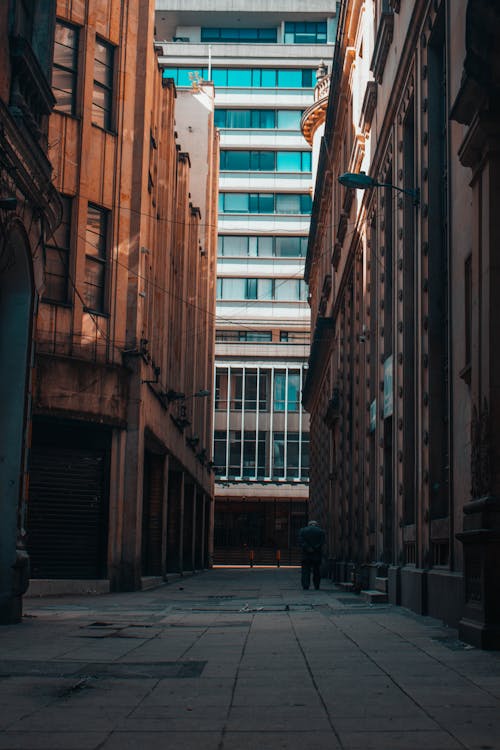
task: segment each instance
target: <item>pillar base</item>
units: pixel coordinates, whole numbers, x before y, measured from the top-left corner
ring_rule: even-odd
[[[497,594],[500,589],[500,501],[497,497],[487,496],[471,502],[464,506],[464,530],[456,536],[462,542],[464,551],[464,569],[465,603],[462,619],[459,624],[460,637],[467,642],[482,649],[500,649],[500,601]]]
[[[459,639],[478,648],[486,650],[500,650],[500,625],[484,624],[463,618],[459,623]]]
[[[22,596],[13,596],[7,597],[0,598],[0,625],[6,625],[17,624],[22,621]]]

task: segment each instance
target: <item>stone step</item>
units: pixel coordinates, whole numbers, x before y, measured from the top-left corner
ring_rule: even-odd
[[[361,599],[372,604],[379,603],[384,603],[388,602],[388,597],[387,593],[373,589],[368,590],[361,590],[360,595]]]
[[[377,577],[375,580],[375,590],[385,593],[388,593],[388,578],[386,577]]]
[[[337,582],[336,585],[339,589],[346,591],[353,591],[354,589],[354,584],[351,582]]]

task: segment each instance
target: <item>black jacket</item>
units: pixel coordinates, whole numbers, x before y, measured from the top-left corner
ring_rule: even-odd
[[[299,543],[302,549],[303,555],[307,557],[313,557],[321,559],[321,555],[322,547],[325,541],[325,531],[318,526],[309,526],[301,528],[299,534]]]

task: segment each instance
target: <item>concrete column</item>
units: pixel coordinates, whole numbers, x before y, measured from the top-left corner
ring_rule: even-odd
[[[168,509],[169,487],[170,476],[169,473],[169,456],[165,454],[164,461],[164,479],[163,488],[162,511],[162,531],[161,536],[162,540],[161,559],[161,572],[163,577],[165,577],[167,572],[167,551]]]
[[[201,566],[202,569],[207,566],[206,559],[206,526],[207,522],[206,505],[206,497],[204,493],[202,493],[201,498],[201,513],[202,517],[201,524],[200,552]]]
[[[109,500],[109,522],[108,545],[108,576],[112,590],[116,589],[120,571],[120,563],[122,556],[124,505],[125,457],[126,441],[127,435],[125,430],[114,429],[112,433],[111,442],[110,477]]]
[[[197,509],[196,502],[197,492],[196,485],[193,485],[192,500],[192,522],[191,545],[191,569],[194,571],[196,567],[195,563],[196,553],[195,555],[196,545],[196,513]]]

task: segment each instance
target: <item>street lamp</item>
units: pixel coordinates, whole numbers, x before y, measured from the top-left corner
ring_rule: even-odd
[[[354,173],[347,172],[338,177],[339,183],[348,188],[355,189],[360,189],[364,190],[369,188],[380,187],[386,187],[396,190],[412,197],[414,205],[417,206],[419,203],[420,196],[418,188],[410,189],[403,188],[389,183],[383,183],[379,182],[374,178],[368,175],[364,172]]]

